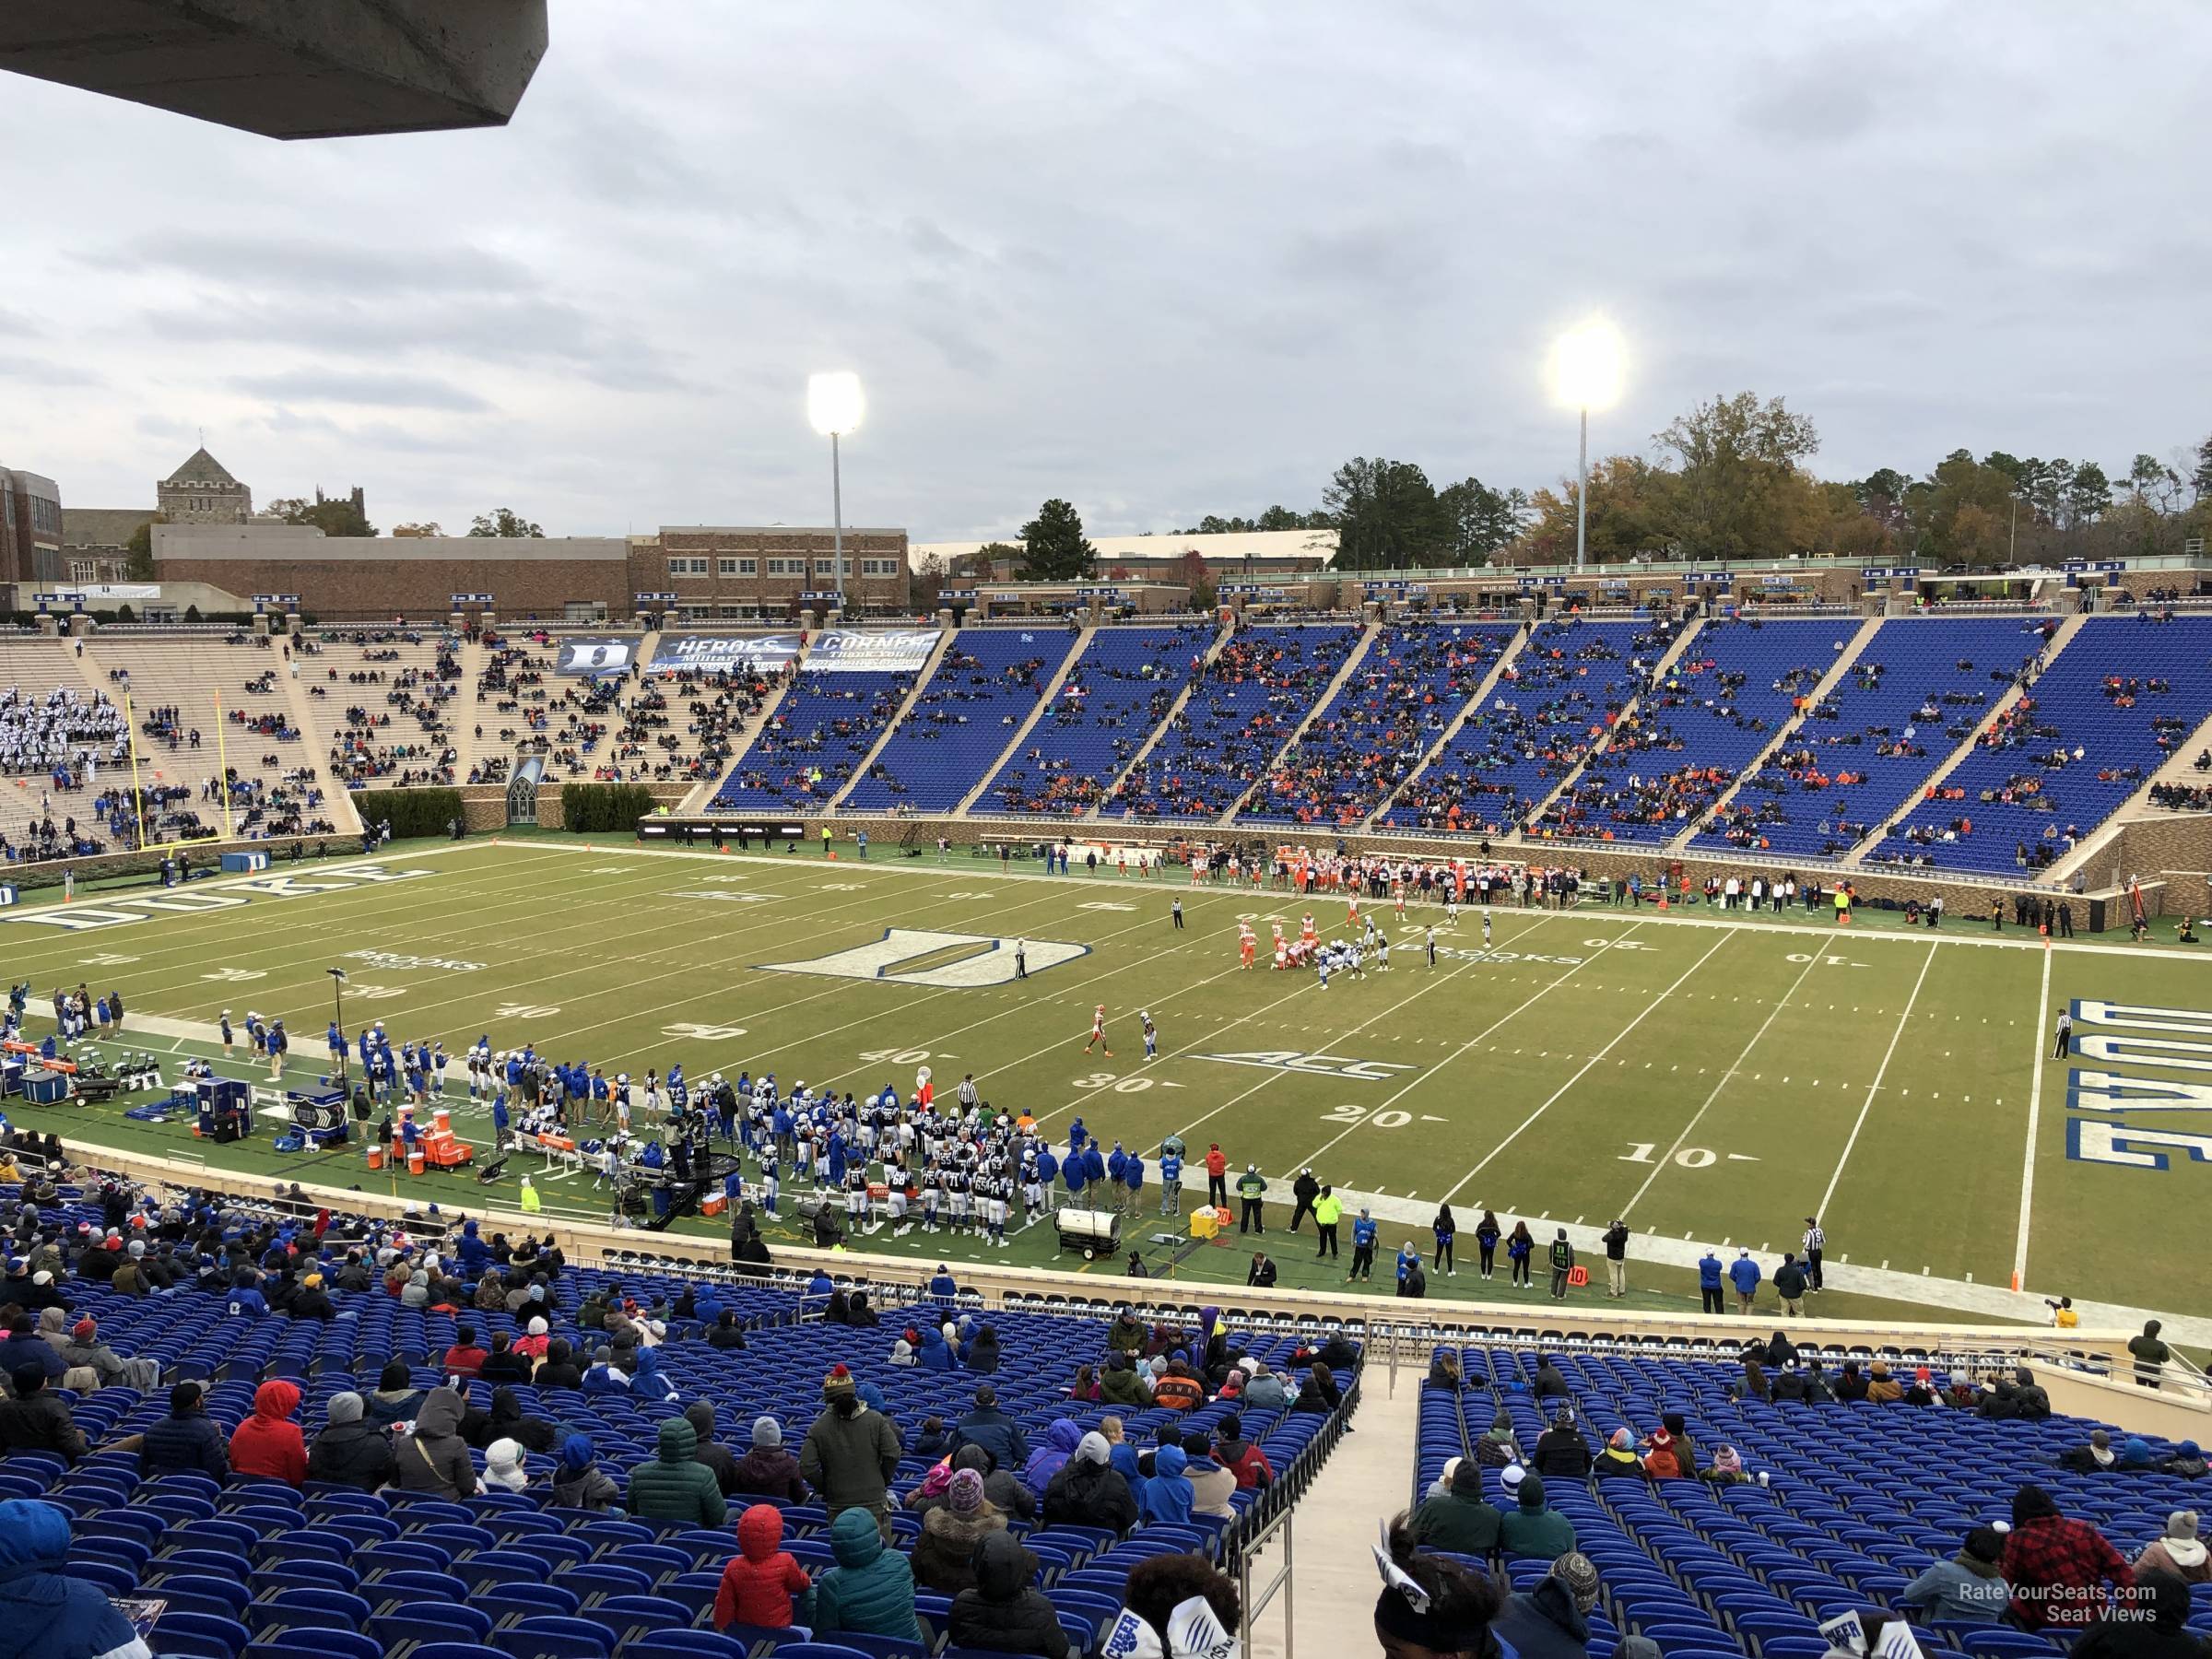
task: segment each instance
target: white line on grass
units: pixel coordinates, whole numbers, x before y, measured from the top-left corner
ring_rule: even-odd
[[[1618,1215],[1624,1220],[1644,1195],[1656,1178],[1666,1168],[1731,1079],[1789,1003],[1815,967],[1822,962],[1823,953],[1814,951],[1785,995],[1778,1001],[1733,1064],[1724,1069],[1707,1098]]]
[[[2019,1213],[2013,1273],[2015,1285],[2025,1287],[2031,1218],[2032,1196],[2040,1125],[2040,1105],[2045,1063],[2041,1047],[2043,1022],[2049,1005],[2053,957],[2047,949],[2043,959],[2036,1014],[2030,1022],[2031,1035],[2037,1045],[2031,1084],[2024,1149]]]
[[[1572,977],[1583,968],[1633,933],[1641,922],[1635,923],[1617,939],[1612,940],[1542,987],[1508,1013],[1455,1048],[1427,1073],[1410,1079],[1389,1096],[1375,1112],[1386,1110],[1419,1084],[1432,1079],[1436,1074],[1469,1050],[1477,1046],[1488,1038],[1505,1027]],[[1364,1126],[1375,1113],[1371,1112],[1364,1118],[1342,1130],[1312,1153],[1286,1171],[1284,1178],[1288,1179],[1297,1169],[1311,1167],[1315,1161],[1358,1129]],[[1547,1101],[1526,1122],[1534,1122],[1552,1101]],[[1577,1078],[1583,1074],[1578,1070]],[[1596,1064],[1594,1058],[1588,1065]],[[1587,1064],[1582,1070],[1588,1070]],[[1554,1101],[1559,1097],[1555,1093]]]
[[[1674,993],[1692,977],[1732,935],[1724,934],[1665,989],[1658,994],[1622,1030],[1523,1121],[1447,1192],[1441,1203],[1448,1203],[1567,1093],[1618,1044],[1629,1036],[1649,1015],[1660,1008]]]
[[[1932,944],[1876,1074],[1830,1178],[1818,1203],[1811,1213],[1816,1217],[1827,1215],[1846,1165],[1884,1079],[1888,1065],[1905,1030],[1921,989],[1938,953]]]

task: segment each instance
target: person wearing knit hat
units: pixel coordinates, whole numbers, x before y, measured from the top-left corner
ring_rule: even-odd
[[[1645,1480],[1650,1477],[1644,1465],[1637,1456],[1633,1432],[1624,1427],[1614,1431],[1604,1449],[1595,1459],[1592,1472],[1594,1479],[1622,1478]]]
[[[975,1553],[984,1536],[1006,1528],[1006,1514],[986,1499],[984,1477],[973,1468],[954,1469],[946,1488],[943,1502],[924,1511],[922,1532],[912,1551],[912,1563],[917,1588],[950,1594],[975,1588]]]
[[[957,1513],[972,1515],[985,1503],[983,1477],[974,1469],[959,1469],[951,1476],[947,1488],[947,1505]]]
[[[1588,1617],[1598,1598],[1599,1572],[1590,1558],[1577,1550],[1570,1550],[1554,1559],[1549,1573],[1526,1592],[1510,1595],[1490,1626],[1491,1634],[1509,1650],[1524,1654],[1538,1655],[1583,1651],[1590,1638]]]
[[[1111,1448],[1104,1436],[1095,1430],[1084,1434],[1078,1441],[1074,1459],[1100,1465],[1109,1465],[1111,1462]]]
[[[2207,1463],[2195,1441],[2184,1440],[2178,1443],[2173,1453],[2167,1457],[2160,1465],[2162,1472],[2188,1478],[2203,1478],[2208,1471]]]
[[[2182,1510],[2170,1513],[2163,1535],[2145,1547],[2133,1564],[2139,1582],[2146,1571],[2166,1571],[2191,1584],[2212,1583],[2212,1560],[2208,1560],[2206,1546],[2199,1539],[2199,1514],[2194,1510]]]
[[[1711,1484],[1723,1486],[1747,1483],[1751,1477],[1743,1467],[1740,1455],[1734,1446],[1724,1444],[1717,1448],[1711,1466],[1700,1477]]]
[[[832,1521],[845,1508],[866,1508],[877,1515],[888,1539],[888,1481],[896,1470],[903,1448],[888,1416],[865,1407],[848,1368],[841,1363],[833,1367],[822,1384],[825,1408],[807,1431],[799,1459],[802,1478],[819,1492]]]
[[[752,1442],[755,1447],[781,1448],[782,1441],[782,1432],[779,1422],[774,1417],[763,1415],[755,1419],[752,1431]]]
[[[1384,1582],[1372,1614],[1373,1631],[1385,1659],[1442,1659],[1448,1655],[1480,1655],[1501,1651],[1489,1630],[1504,1602],[1500,1590],[1488,1574],[1472,1571],[1450,1559],[1420,1551],[1408,1519],[1402,1515],[1386,1529],[1387,1547],[1374,1550]]]
[[[523,1492],[531,1482],[526,1468],[526,1452],[518,1441],[509,1438],[501,1438],[491,1442],[487,1451],[486,1484],[512,1492]]]
[[[806,1502],[812,1494],[800,1474],[797,1460],[784,1448],[784,1435],[778,1418],[764,1414],[752,1420],[750,1450],[735,1464],[735,1495],[749,1495],[768,1498],[782,1502]]]
[[[1951,1559],[1936,1562],[1899,1594],[1898,1599],[1909,1607],[1924,1610],[1929,1618],[1993,1627],[2001,1620],[2010,1601],[2010,1591],[1999,1569],[2004,1539],[1994,1527],[1982,1526],[1968,1532],[1960,1550]]]
[[[839,1361],[824,1378],[823,1392],[825,1401],[832,1402],[842,1396],[853,1396],[856,1394],[856,1383],[847,1366]]]

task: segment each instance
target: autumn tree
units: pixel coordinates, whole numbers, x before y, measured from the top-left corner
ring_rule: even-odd
[[[508,507],[500,507],[476,516],[466,535],[473,537],[543,538],[545,534],[539,525],[525,519]]]
[[[1711,398],[1674,420],[1654,438],[1678,479],[1670,528],[1685,557],[1696,559],[1770,559],[1805,548],[1818,521],[1812,479],[1805,465],[1819,447],[1817,429],[1809,418],[1790,412],[1780,396],[1761,402],[1753,393]]]

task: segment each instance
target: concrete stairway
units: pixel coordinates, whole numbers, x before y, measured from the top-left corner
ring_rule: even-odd
[[[2208,716],[2176,747],[2174,752],[2135,793],[2063,859],[2038,877],[2044,882],[2069,881],[2077,871],[2088,872],[2090,887],[2102,885],[2094,867],[2117,840],[2125,825],[2147,818],[2161,818],[2171,815],[2149,805],[2150,789],[2164,782],[2201,786],[2212,785],[2212,773],[2199,772],[2194,768],[2195,756],[2212,746],[2212,716]]]
[[[768,725],[807,660],[816,633],[805,632],[788,676],[771,688],[759,713],[740,732],[735,741],[733,760],[719,774],[700,782],[687,794],[676,809],[680,816],[703,812],[762,730]]]
[[[1667,851],[1685,850],[1711,817],[1729,804],[1747,781],[1755,775],[1779,749],[1805,725],[1806,716],[1800,714],[1787,720],[1766,747],[1738,771],[1735,782],[1705,809],[1705,815],[1664,843]],[[1877,616],[1865,618],[1807,697],[1806,706],[1812,709],[1832,691],[1875,634],[1884,618]]]
[[[854,766],[846,782],[821,809],[826,815],[841,809],[845,797],[874,763],[893,735],[915,706],[916,700],[928,685],[942,664],[958,631],[957,628],[940,629],[938,638],[923,667],[893,718],[888,721],[868,750]]]
[[[1131,757],[1130,761],[1107,781],[1100,797],[1101,804],[1112,799],[1114,792],[1146,759],[1186,707],[1194,687],[1200,681],[1194,676],[1184,685],[1157,724]],[[1232,627],[1218,633],[1203,656],[1202,666],[1210,669],[1235,633]],[[1101,806],[1095,806],[1082,815],[1087,820],[1101,818]]]

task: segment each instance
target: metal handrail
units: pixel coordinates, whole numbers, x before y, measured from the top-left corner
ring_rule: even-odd
[[[1293,1580],[1294,1554],[1293,1506],[1285,1505],[1256,1533],[1241,1543],[1237,1559],[1237,1581],[1242,1620],[1240,1634],[1248,1652],[1251,1646],[1253,1630],[1260,1615],[1278,1593],[1282,1595],[1284,1618],[1283,1659],[1294,1659],[1295,1625]],[[1282,1569],[1255,1591],[1253,1576],[1253,1559],[1264,1546],[1279,1532],[1283,1540]]]

